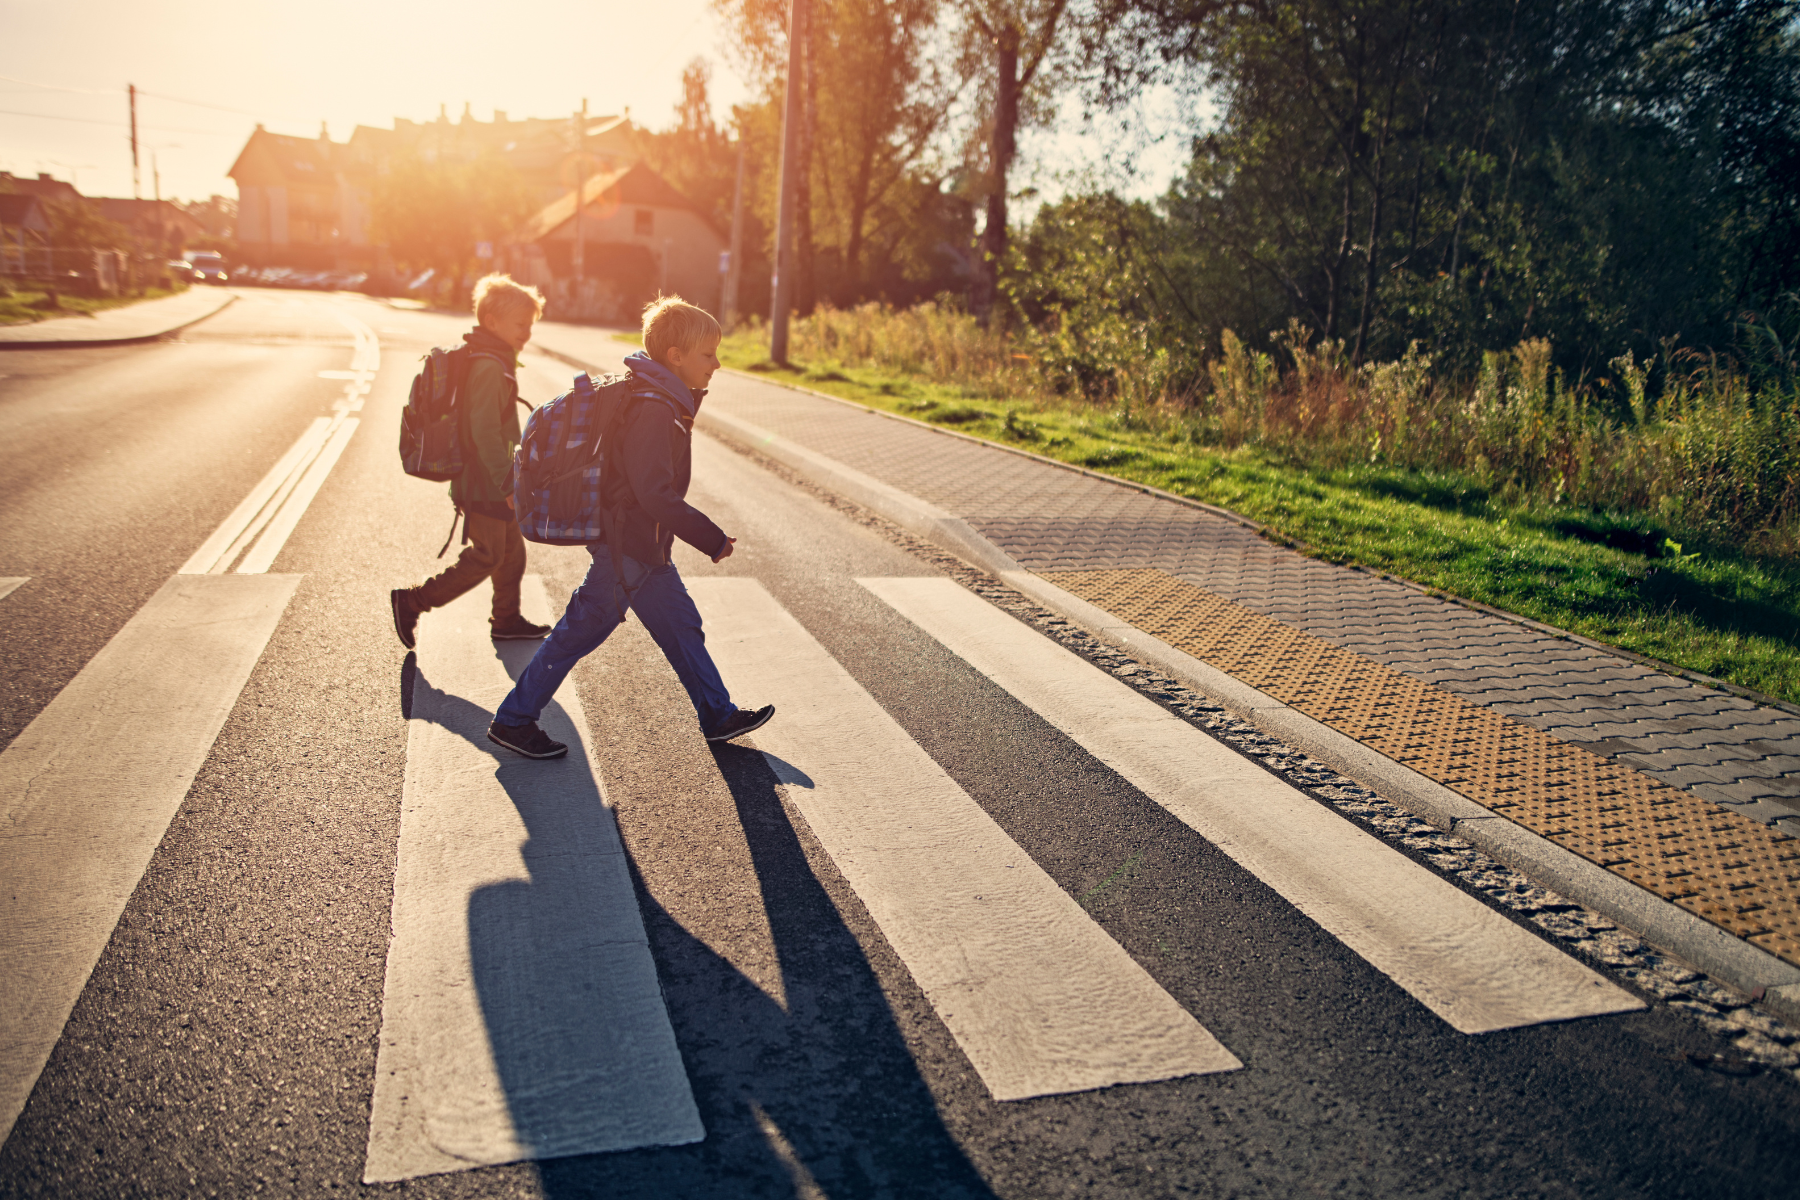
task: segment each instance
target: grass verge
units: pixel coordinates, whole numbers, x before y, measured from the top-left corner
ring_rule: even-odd
[[[1140,419],[1073,402],[995,400],[969,388],[878,369],[825,362],[775,367],[760,339],[736,334],[719,347],[723,365],[809,388],[1230,509],[1269,527],[1317,558],[1385,572],[1794,703],[1800,703],[1800,561],[1747,555],[1732,546],[1679,544],[1643,520],[1569,507],[1506,503],[1466,475],[1373,464],[1330,469],[1310,468],[1263,444],[1226,449],[1196,445]]]
[[[140,295],[92,298],[60,294],[57,308],[40,308],[46,294],[40,290],[20,290],[0,297],[0,325],[19,325],[60,317],[92,314],[103,310],[122,307],[150,300],[169,297],[177,292],[162,288],[146,288]]]

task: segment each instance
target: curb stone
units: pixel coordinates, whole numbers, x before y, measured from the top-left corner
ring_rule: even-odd
[[[1730,934],[1359,743],[1031,573],[964,522],[932,504],[735,416],[702,410],[699,427],[780,463],[823,489],[837,493],[987,573],[1089,633],[1205,695],[1267,735],[1280,740],[1459,839],[1639,935],[1644,940],[1743,994],[1760,997],[1764,1008],[1800,1026],[1800,969]]]
[[[240,298],[234,293],[225,293],[223,303],[198,316],[185,317],[177,323],[150,333],[126,336],[79,339],[19,340],[0,338],[0,351],[19,350],[76,349],[149,343],[177,334],[199,323],[217,315]]]

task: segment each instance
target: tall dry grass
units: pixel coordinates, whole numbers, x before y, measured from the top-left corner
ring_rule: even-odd
[[[1177,441],[1224,449],[1261,444],[1317,468],[1368,462],[1466,474],[1506,502],[1578,506],[1642,518],[1767,554],[1800,555],[1800,384],[1755,382],[1728,362],[1713,357],[1663,362],[1655,372],[1628,354],[1612,361],[1613,375],[1596,385],[1574,386],[1552,364],[1549,342],[1531,339],[1506,352],[1488,352],[1475,380],[1451,379],[1433,370],[1432,356],[1415,345],[1400,361],[1352,365],[1340,341],[1312,342],[1296,323],[1274,338],[1274,352],[1255,350],[1227,330],[1216,355],[1188,347],[1153,346],[1125,324],[1093,330],[1078,345],[1060,330],[1007,335],[982,329],[969,314],[930,303],[899,311],[873,304],[846,310],[823,308],[793,324],[790,344],[797,359],[887,370],[960,386],[973,395],[1037,405],[1071,401],[1104,408]]]

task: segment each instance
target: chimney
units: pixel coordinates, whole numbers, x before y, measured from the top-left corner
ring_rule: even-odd
[[[448,123],[447,110],[447,106],[445,102],[440,102],[440,112],[437,120],[441,123]]]
[[[319,138],[322,142],[329,141],[328,123],[322,119]]]
[[[50,173],[44,172],[38,172],[38,180],[44,182],[54,182],[53,177]]]
[[[466,124],[473,121],[471,105],[469,101],[465,101],[464,111],[461,117],[461,123]]]

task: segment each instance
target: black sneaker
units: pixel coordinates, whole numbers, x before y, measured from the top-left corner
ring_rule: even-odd
[[[566,744],[553,740],[534,723],[519,725],[504,724],[496,720],[490,723],[487,733],[488,739],[493,743],[532,759],[550,759],[565,756],[568,748]]]
[[[390,600],[396,632],[404,647],[410,650],[415,648],[417,623],[422,610],[415,604],[410,589],[393,589],[390,593]]]
[[[491,622],[491,637],[495,640],[536,640],[544,638],[551,630],[551,626],[535,624],[520,616],[516,616],[504,622]]]
[[[722,742],[731,740],[760,728],[770,720],[776,711],[773,705],[768,705],[756,710],[740,709],[726,719],[714,730],[705,734],[707,742]]]

